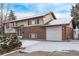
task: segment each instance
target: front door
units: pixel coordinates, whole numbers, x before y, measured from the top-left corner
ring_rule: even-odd
[[[16,33],[19,37],[21,34],[21,29],[19,28],[16,29]]]

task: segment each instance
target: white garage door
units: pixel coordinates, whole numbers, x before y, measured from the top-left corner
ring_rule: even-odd
[[[62,27],[60,26],[56,26],[58,27],[47,27],[46,30],[46,40],[50,40],[57,41],[61,41],[62,39]]]

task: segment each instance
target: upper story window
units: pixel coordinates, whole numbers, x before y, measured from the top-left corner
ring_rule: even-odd
[[[36,20],[31,20],[31,25],[38,24],[39,24],[39,19],[34,19]]]
[[[32,20],[31,23],[32,25],[36,24],[36,20]]]
[[[37,21],[37,24],[39,24],[39,18]]]
[[[6,24],[6,28],[13,28],[15,26],[14,22],[12,23],[8,23]]]
[[[14,23],[11,23],[9,24],[10,28],[14,27]]]

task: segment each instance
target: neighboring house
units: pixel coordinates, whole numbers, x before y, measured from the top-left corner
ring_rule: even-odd
[[[79,28],[76,27],[74,30],[74,39],[75,39],[79,40]]]
[[[55,14],[51,12],[46,14],[41,15],[28,18],[22,19],[23,20],[18,20],[8,21],[4,23],[5,34],[18,34],[16,35],[21,36],[26,39],[38,39],[43,40],[41,39],[47,40],[60,41],[64,40],[73,39],[73,30],[75,26],[73,20],[71,18],[67,18],[66,20],[66,18],[62,19],[56,19],[55,15],[53,15]]]

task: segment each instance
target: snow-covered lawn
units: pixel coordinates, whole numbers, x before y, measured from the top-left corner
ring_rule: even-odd
[[[25,49],[21,51],[27,52],[38,51],[48,51],[49,52],[56,51],[69,50],[75,50],[79,51],[79,42],[78,41],[72,42],[74,41],[70,42],[56,42],[42,41],[35,41],[29,40],[25,40],[21,42],[23,43],[22,47],[25,47]]]
[[[26,47],[25,48],[27,47],[35,44],[39,42],[38,41],[26,40],[21,40],[22,44],[21,48],[22,47]]]

